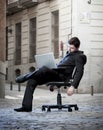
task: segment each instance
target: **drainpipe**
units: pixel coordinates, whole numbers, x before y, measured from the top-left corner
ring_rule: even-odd
[[[73,8],[73,0],[71,0],[71,22],[70,20],[71,24],[71,31],[68,35],[68,39],[70,39],[72,36],[72,20]]]
[[[69,34],[68,35],[68,41],[72,36],[72,23],[73,25],[72,21],[73,9],[73,0],[71,0],[71,22],[70,20],[71,24],[71,30]]]
[[[71,38],[72,36],[72,21],[73,9],[73,0],[71,0]]]

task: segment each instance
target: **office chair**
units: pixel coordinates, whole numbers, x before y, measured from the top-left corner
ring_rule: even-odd
[[[53,109],[58,109],[59,110],[66,109],[69,111],[67,112],[72,112],[72,108],[74,108],[74,110],[78,111],[79,108],[78,108],[77,104],[64,104],[63,106],[62,102],[61,89],[61,87],[64,87],[66,89],[68,86],[69,88],[71,84],[71,80],[64,82],[49,82],[45,85],[50,86],[56,86],[58,90],[57,97],[57,104],[53,105],[42,105],[42,111],[45,111],[47,107],[47,112],[50,112],[52,108]],[[73,77],[74,77],[76,71],[76,67],[73,72],[72,78]]]

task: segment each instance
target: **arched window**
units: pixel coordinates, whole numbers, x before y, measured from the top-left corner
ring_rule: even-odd
[[[15,72],[16,77],[21,75],[21,70],[20,69],[16,69]]]

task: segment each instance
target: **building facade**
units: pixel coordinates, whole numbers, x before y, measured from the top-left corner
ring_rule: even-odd
[[[101,64],[103,60],[103,18],[102,20],[103,12],[103,1],[99,0],[43,0],[8,0],[7,15],[7,68],[8,78],[6,79],[10,82],[15,82],[16,76],[20,74],[24,74],[33,69],[36,65],[34,57],[35,54],[41,54],[49,52],[54,52],[54,57],[55,55],[56,62],[65,54],[67,47],[67,42],[71,37],[76,36],[80,38],[81,42],[81,47],[80,49],[84,51],[87,56],[88,61],[85,67],[85,72],[79,87],[78,92],[83,93],[90,93],[91,89],[91,86],[94,86],[94,92],[103,92],[103,88],[102,86],[103,80],[103,76],[102,72],[103,68]],[[63,41],[63,50],[62,52],[61,44]]]

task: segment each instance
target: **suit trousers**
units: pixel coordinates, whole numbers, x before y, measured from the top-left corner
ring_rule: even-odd
[[[34,91],[38,84],[39,85],[46,84],[47,82],[56,81],[63,81],[64,79],[64,75],[63,75],[52,69],[47,68],[47,67],[44,66],[42,67],[35,72],[37,73],[33,73],[35,74],[28,80],[25,91],[23,100],[22,105],[24,107],[29,108],[27,109],[32,109],[32,105],[33,95]]]

